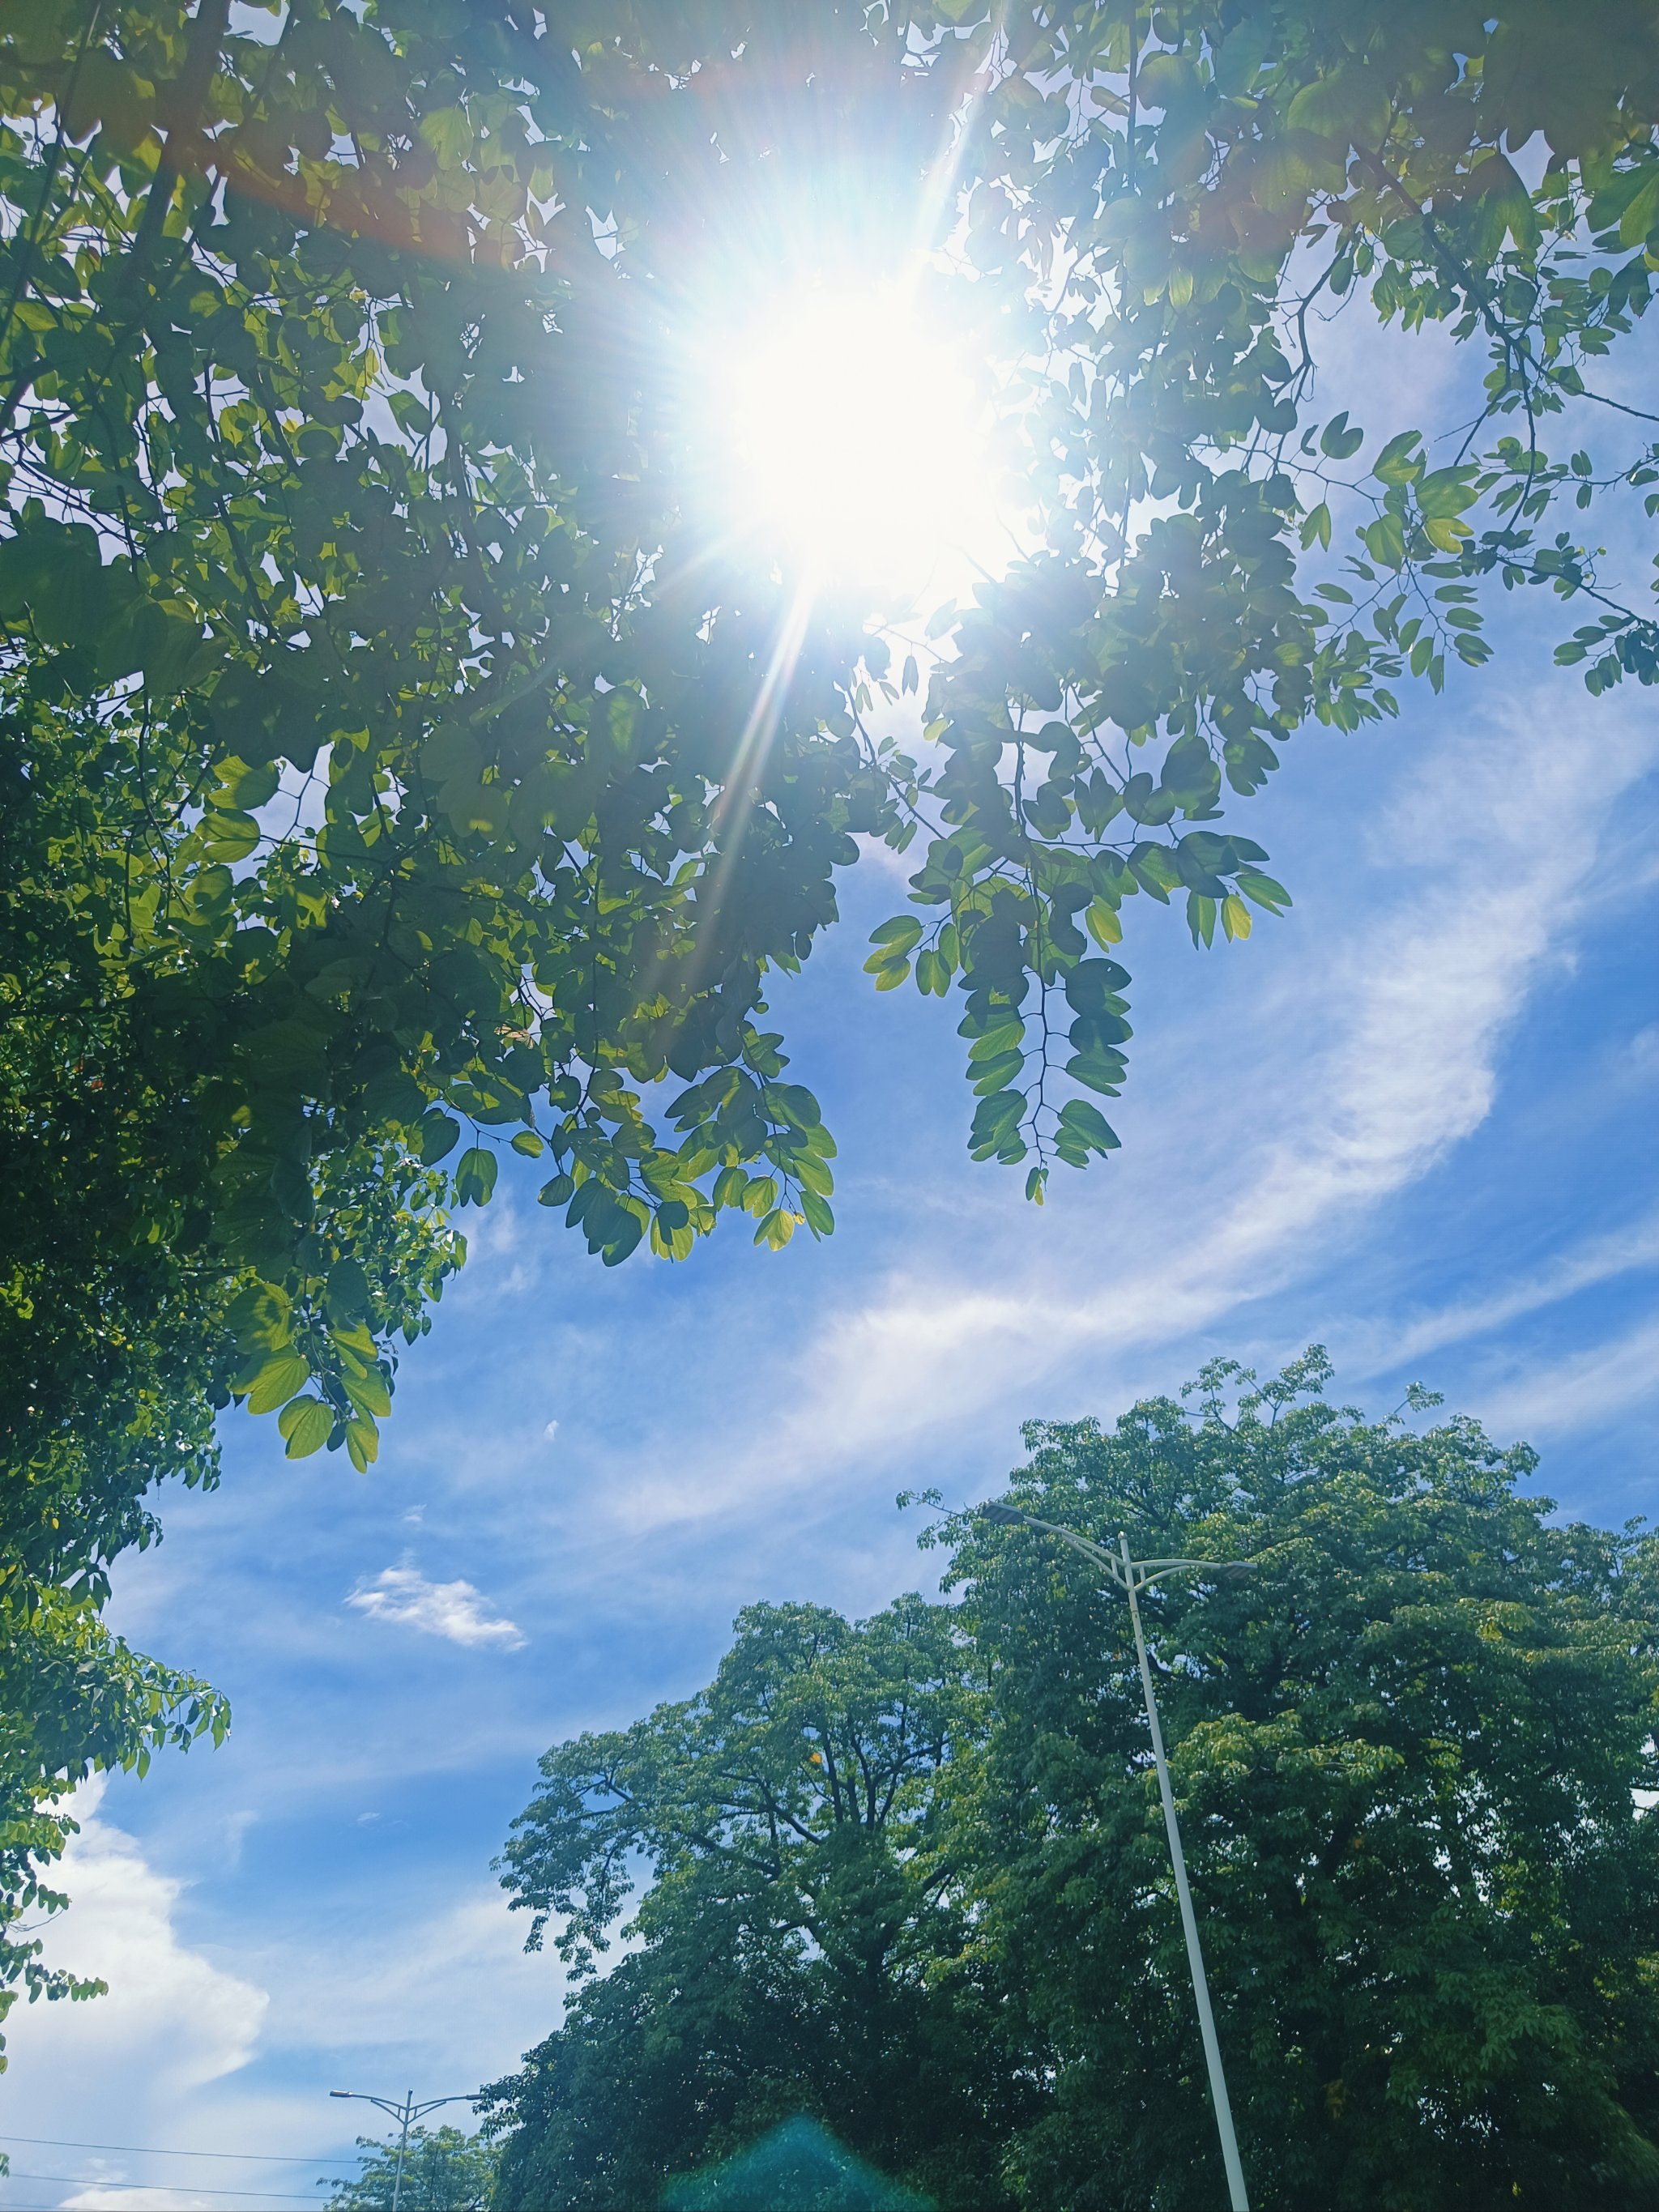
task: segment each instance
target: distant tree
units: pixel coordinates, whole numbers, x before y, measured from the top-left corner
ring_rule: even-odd
[[[1659,1826],[1642,1809],[1659,1784],[1659,1539],[1557,1522],[1525,1447],[1500,1451],[1472,1420],[1369,1422],[1323,1400],[1329,1365],[1316,1350],[1264,1385],[1226,1361],[1207,1367],[1188,1401],[1144,1401],[1113,1425],[1032,1423],[1012,1500],[1102,1539],[1125,1530],[1138,1554],[1257,1560],[1242,1589],[1170,1584],[1146,1600],[1146,1624],[1236,2111],[1255,2201],[1300,2212],[1559,2212],[1659,2204]],[[495,2094],[503,2212],[616,2212],[805,2112],[883,2172],[948,2207],[1018,2203],[1027,2212],[1182,2212],[1224,2195],[1125,1609],[1061,1547],[961,1514],[938,1526],[959,1606],[911,1601],[860,1630],[807,1607],[751,1607],[711,1689],[628,1730],[556,1747],[505,1860],[514,1904],[562,1920],[562,1948],[581,1968],[641,1872],[654,1876],[633,1921],[640,1947],[572,2001],[564,2023]],[[904,1770],[885,1824],[860,1817]]]
[[[495,2161],[495,2148],[483,2137],[447,2124],[430,2130],[418,2124],[410,2128],[398,2195],[399,2212],[482,2212],[488,2201]],[[363,2170],[357,2179],[324,2184],[332,2191],[322,2212],[390,2212],[398,2180],[398,2139],[395,2136],[385,2142],[359,2136],[357,2148],[363,2154]]]
[[[1012,2203],[997,2179],[998,2148],[1030,2100],[992,1998],[963,1960],[966,1934],[939,1839],[942,1792],[974,1719],[969,1661],[948,1610],[911,1597],[856,1626],[817,1606],[753,1606],[738,1617],[737,1640],[708,1691],[620,1732],[579,1737],[546,1754],[540,1790],[508,1843],[503,1879],[516,1907],[532,1911],[532,1948],[556,1917],[558,1948],[580,1976],[589,1974],[640,1874],[654,1876],[630,1927],[641,1946],[574,1998],[563,2026],[528,2056],[524,2073],[496,2087],[496,2124],[508,2124],[496,2195],[502,2207],[568,2206],[616,2212],[654,2203],[669,2178],[743,2149],[776,2124],[804,2112],[877,2169],[953,2211]]]
[[[1642,1808],[1659,1783],[1659,1539],[1557,1521],[1550,1500],[1522,1492],[1537,1464],[1528,1449],[1498,1449],[1472,1420],[1370,1422],[1323,1399],[1331,1368],[1317,1349],[1267,1382],[1218,1360],[1188,1397],[1143,1401],[1112,1425],[1032,1423],[1010,1500],[1102,1540],[1125,1530],[1137,1555],[1256,1559],[1243,1589],[1161,1585],[1144,1605],[1235,2110],[1256,2201],[1296,2212],[1491,2212],[1659,2203],[1659,1826]],[[972,1869],[982,1970],[1024,2011],[1030,2047],[1052,2061],[1052,2094],[1014,2153],[1026,2203],[1174,2212],[1224,2195],[1123,1602],[1052,1541],[956,1516],[939,1530],[991,1688],[992,1722],[955,1845]]]

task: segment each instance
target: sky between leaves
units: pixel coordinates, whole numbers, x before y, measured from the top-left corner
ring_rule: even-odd
[[[1659,997],[1652,947],[1659,916],[1659,732],[1646,693],[1594,702],[1534,644],[1526,604],[1497,611],[1493,669],[1407,696],[1400,726],[1354,740],[1309,732],[1249,824],[1297,903],[1243,945],[1194,955],[1176,921],[1133,915],[1136,1047],[1116,1158],[1028,1207],[1015,1178],[969,1164],[952,1018],[896,994],[876,999],[860,969],[867,930],[901,903],[900,871],[878,852],[844,885],[846,924],[776,996],[799,1078],[818,1091],[840,1144],[836,1237],[764,1257],[731,1235],[677,1269],[643,1259],[604,1272],[535,1206],[530,1168],[470,1223],[474,1257],[403,1375],[379,1466],[358,1477],[336,1455],[285,1463],[271,1423],[230,1422],[222,1492],[163,1501],[167,1543],[119,1571],[117,1624],[231,1694],[232,1739],[89,1798],[55,1955],[114,1984],[99,2004],[15,2013],[0,2124],[34,2137],[327,2158],[320,2166],[167,2159],[11,2142],[0,2206],[312,2203],[372,2110],[327,2101],[331,2087],[433,2097],[496,2076],[559,2015],[556,1964],[525,1959],[488,1867],[549,1741],[629,1718],[707,1680],[741,1603],[800,1596],[863,1613],[929,1577],[894,1492],[936,1482],[954,1502],[991,1492],[1018,1455],[1021,1418],[1114,1413],[1221,1351],[1269,1366],[1319,1338],[1336,1359],[1339,1395],[1386,1412],[1415,1378],[1544,1455],[1540,1484],[1568,1510],[1612,1522],[1656,1508],[1651,1432],[1659,1383]],[[1391,378],[1441,374],[1431,349],[1356,346],[1341,398],[1383,405]]]

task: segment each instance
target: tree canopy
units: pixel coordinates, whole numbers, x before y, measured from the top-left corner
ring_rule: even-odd
[[[399,2179],[399,2139],[357,2138],[362,2171],[353,2180],[334,2180],[324,2212],[391,2212],[395,2191],[401,2212],[484,2212],[495,2162],[493,2147],[483,2138],[447,2124],[432,2130],[417,2124],[410,2129]]]
[[[854,2153],[943,2204],[989,2207],[1004,2201],[986,2175],[1025,2091],[1005,2063],[996,2009],[970,1970],[946,1988],[931,1984],[929,1964],[963,1948],[960,1906],[947,1896],[938,1833],[943,1794],[970,1701],[963,1650],[945,1611],[910,1596],[856,1628],[821,1607],[755,1605],[738,1617],[737,1640],[707,1692],[616,1734],[583,1735],[547,1753],[536,1799],[515,1826],[501,1863],[514,1907],[532,1912],[531,1948],[555,1918],[557,1948],[586,1988],[506,2095],[522,2127],[505,2141],[499,2192],[504,2202],[605,2206],[652,2203],[670,2175],[749,2147],[761,2131],[808,2109]],[[602,1980],[589,1978],[643,1867],[654,1877],[632,1924],[644,1942]]]
[[[1141,1555],[1255,1560],[1248,1584],[1158,1587],[1145,1620],[1245,2165],[1255,2200],[1309,2211],[1659,2204],[1659,2106],[1654,2103],[1659,1850],[1650,1816],[1659,1664],[1654,1536],[1559,1522],[1524,1446],[1502,1451],[1469,1419],[1370,1421],[1325,1399],[1329,1366],[1316,1350],[1268,1382],[1217,1361],[1184,1397],[1138,1403],[1111,1425],[1031,1423],[1011,1502]],[[910,1601],[860,1628],[807,1607],[750,1607],[711,1689],[628,1730],[556,1747],[503,1861],[514,1904],[557,1918],[562,1948],[580,1965],[642,1881],[629,1954],[572,1998],[564,2023],[496,2093],[503,2204],[603,2208],[648,2202],[670,2174],[727,2157],[792,2110],[808,2112],[860,2157],[941,2205],[1184,2209],[1223,2190],[1128,1623],[1121,1599],[1048,1539],[957,1515],[933,1529],[956,1603]],[[882,1800],[921,1651],[927,1650],[926,1759],[893,1801],[908,1817],[873,1830],[858,1809]],[[886,1759],[841,1716],[816,1654],[884,1684]],[[863,1872],[856,1886],[822,1875],[842,1834]],[[884,2003],[908,2024],[900,2046],[870,2032]],[[844,1826],[830,1821],[851,1759],[857,1783]]]
[[[1031,1162],[1030,1185],[1116,1142],[1087,1093],[1116,1093],[1127,1036],[1121,907],[1179,896],[1199,941],[1285,904],[1259,845],[1212,823],[1261,786],[1303,722],[1351,726],[1395,709],[1394,680],[1485,656],[1480,583],[1542,584],[1595,614],[1566,643],[1599,685],[1655,672],[1653,623],[1610,593],[1589,548],[1546,529],[1558,505],[1654,481],[1646,446],[1613,462],[1545,452],[1544,430],[1589,411],[1589,373],[1646,306],[1659,214],[1659,30],[1644,6],[1596,0],[1561,52],[1553,10],[1269,0],[1152,9],[811,6],[521,9],[428,0],[252,10],[64,0],[15,12],[0,44],[8,309],[0,345],[1,610],[32,786],[40,723],[70,722],[69,775],[120,724],[137,769],[83,819],[81,992],[146,1030],[161,976],[190,1003],[204,1102],[193,1158],[218,1260],[265,1287],[237,1311],[247,1388],[283,1406],[291,1446],[369,1442],[390,1369],[365,1384],[349,1336],[391,1334],[349,1268],[336,1288],[309,1237],[319,1180],[457,1158],[444,1186],[461,1203],[488,1199],[500,1140],[552,1158],[545,1196],[603,1256],[681,1252],[724,1211],[748,1211],[763,1243],[830,1227],[830,1140],[763,1020],[765,976],[807,957],[864,833],[918,847],[915,912],[878,932],[876,982],[962,993],[979,1155]],[[708,552],[696,496],[701,426],[683,417],[674,350],[702,295],[805,252],[847,259],[901,249],[866,211],[842,239],[789,209],[863,161],[906,209],[934,203],[936,307],[984,353],[1033,549],[963,608],[939,610],[921,748],[898,749],[871,721],[902,609],[802,593],[767,546]],[[1492,357],[1470,421],[1364,430],[1316,405],[1320,302],[1415,327],[1438,321]],[[18,1011],[40,1003],[45,952],[25,941],[5,991]],[[1361,538],[1347,563],[1326,556],[1337,523]]]
[[[1052,1167],[1109,1153],[1130,1034],[1125,908],[1176,905],[1201,945],[1289,898],[1237,819],[1305,723],[1347,731],[1397,710],[1395,684],[1486,658],[1486,587],[1548,593],[1592,690],[1659,671],[1659,631],[1586,532],[1635,546],[1656,476],[1647,416],[1597,377],[1645,308],[1659,255],[1659,23],[1641,0],[1586,0],[1566,40],[1550,0],[1481,9],[1424,0],[1062,0],[520,6],[518,1],[12,0],[0,9],[1,1103],[18,1189],[0,1273],[9,1487],[0,1603],[52,1588],[95,1610],[109,1559],[153,1526],[138,1502],[157,1474],[211,1479],[213,1414],[232,1397],[277,1417],[287,1451],[373,1459],[397,1364],[465,1248],[446,1212],[489,1200],[505,1145],[548,1164],[541,1195],[602,1259],[684,1255],[727,1213],[768,1246],[830,1231],[834,1142],[766,1005],[836,916],[836,880],[872,839],[915,854],[910,908],[875,932],[873,981],[959,1000],[976,1157],[1018,1166],[1040,1200]],[[805,256],[866,270],[922,248],[916,281],[982,380],[1024,550],[961,606],[905,611],[852,589],[814,595],[769,546],[708,540],[704,445],[676,368],[688,324]],[[1437,325],[1485,365],[1443,422],[1359,426],[1319,393],[1319,319],[1334,303],[1413,331]]]

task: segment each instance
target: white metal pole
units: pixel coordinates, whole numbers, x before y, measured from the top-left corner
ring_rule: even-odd
[[[394,2182],[394,2191],[392,2212],[399,2212],[401,2191],[410,2124],[413,2112],[413,2094],[412,2087],[407,2093],[402,2117],[402,2128]]]
[[[1153,1683],[1139,1610],[1133,1566],[1126,1534],[1120,1533],[1123,1584],[1128,1601],[1182,1926],[1232,2212],[1249,2212],[1249,2203],[1207,1985],[1154,1693]]]

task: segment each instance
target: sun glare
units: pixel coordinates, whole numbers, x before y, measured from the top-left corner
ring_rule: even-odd
[[[994,497],[988,405],[957,347],[927,320],[908,290],[896,284],[859,290],[806,289],[787,297],[726,339],[710,374],[709,402],[717,426],[724,526],[761,557],[785,564],[812,587],[867,586],[914,599],[953,592],[975,572],[1004,567],[1009,549]]]

